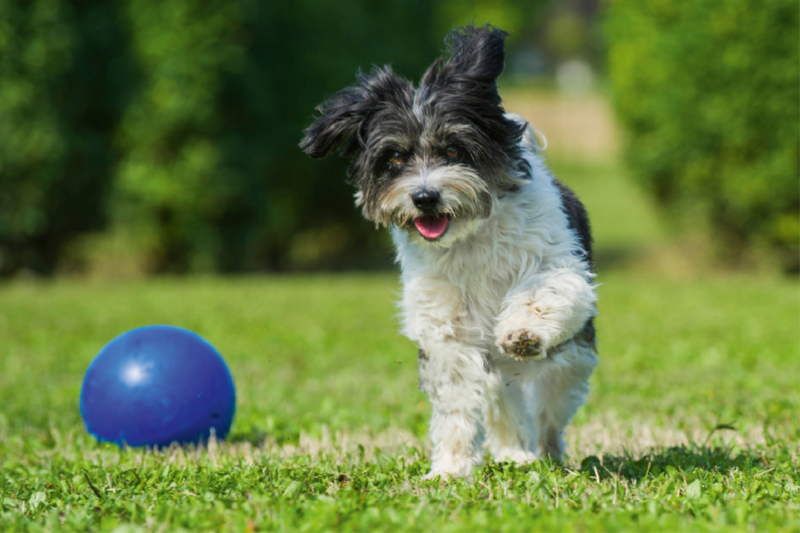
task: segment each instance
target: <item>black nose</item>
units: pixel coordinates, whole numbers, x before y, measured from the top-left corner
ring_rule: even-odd
[[[436,207],[440,200],[440,195],[438,191],[431,189],[421,189],[411,195],[412,201],[416,207],[422,210],[430,210]]]

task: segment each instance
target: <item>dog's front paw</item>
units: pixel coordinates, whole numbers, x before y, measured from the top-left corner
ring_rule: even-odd
[[[433,468],[428,474],[424,475],[422,479],[428,481],[436,479],[438,477],[440,482],[444,482],[456,480],[460,478],[469,481],[473,480],[473,475],[471,469],[472,468],[458,471],[451,471]]]
[[[537,335],[526,329],[521,329],[505,334],[497,341],[497,345],[505,354],[522,361],[543,359],[546,355],[545,344],[543,340]]]
[[[445,481],[459,478],[463,478],[468,480],[472,480],[472,468],[483,464],[482,458],[478,457],[461,457],[452,456],[445,457],[433,462],[430,472],[423,477],[424,480],[431,480],[439,477],[441,481]]]
[[[517,447],[510,447],[506,448],[502,448],[493,452],[493,455],[496,461],[500,462],[507,461],[521,465],[534,462],[537,458],[533,452]]]

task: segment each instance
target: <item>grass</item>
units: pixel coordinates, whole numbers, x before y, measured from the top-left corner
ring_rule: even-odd
[[[635,268],[603,270],[601,262],[599,336],[601,357],[589,401],[568,430],[569,451],[562,464],[543,462],[523,467],[487,461],[471,481],[421,481],[428,468],[426,433],[429,405],[416,386],[416,348],[397,333],[394,303],[399,288],[394,274],[132,280],[20,281],[0,287],[0,531],[71,530],[90,531],[185,530],[443,530],[800,531],[800,426],[800,302],[797,279],[730,274],[669,280]],[[99,445],[84,431],[77,404],[82,378],[91,359],[109,339],[136,326],[169,323],[195,330],[214,344],[227,359],[237,385],[237,414],[229,440],[204,447],[121,451],[109,444]],[[662,230],[643,203],[622,211],[621,205],[641,200],[615,180],[615,168],[556,166],[585,198],[594,215],[599,251],[614,249],[630,253]]]

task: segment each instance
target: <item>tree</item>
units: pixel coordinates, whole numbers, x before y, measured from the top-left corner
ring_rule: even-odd
[[[630,136],[626,157],[636,176],[657,201],[677,217],[691,211],[701,211],[728,257],[734,262],[753,246],[768,245],[781,256],[785,269],[796,271],[800,265],[800,179],[800,133],[798,93],[800,78],[798,3],[794,0],[768,0],[753,3],[747,0],[684,0],[676,3],[653,0],[616,0],[611,3],[606,22],[609,45],[609,70],[617,111]]]
[[[112,4],[88,1],[35,0],[30,2],[0,0],[0,277],[24,268],[41,273],[52,273],[66,245],[83,233],[101,228],[105,219],[105,203],[111,184],[116,156],[113,146],[113,134],[130,90],[133,71],[126,55],[127,33],[119,22]]]

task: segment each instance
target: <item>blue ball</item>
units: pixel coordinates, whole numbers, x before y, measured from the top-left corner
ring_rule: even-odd
[[[84,378],[80,399],[80,410],[88,431],[100,441],[113,442],[121,446],[167,446],[174,442],[195,443],[208,439],[213,427],[217,438],[222,439],[228,434],[235,413],[235,393],[232,377],[223,359],[213,346],[193,332],[173,326],[145,326],[121,334],[106,345],[91,363]]]

